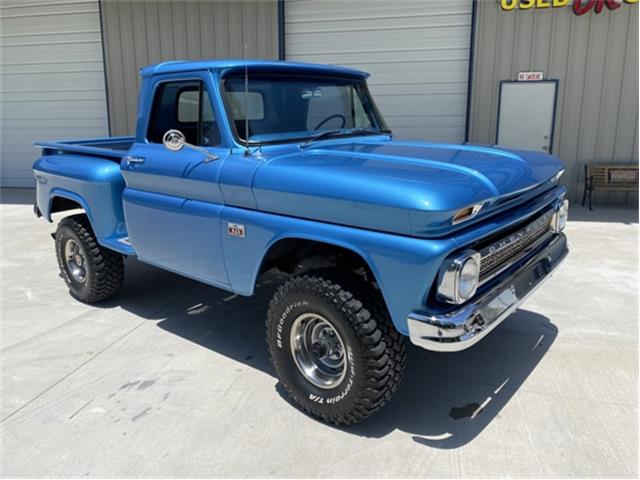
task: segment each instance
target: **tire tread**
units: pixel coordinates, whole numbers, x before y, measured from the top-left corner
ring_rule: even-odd
[[[80,296],[70,289],[73,296],[86,303],[96,303],[112,297],[118,293],[124,281],[124,264],[122,255],[99,245],[94,235],[88,219],[85,215],[74,215],[62,219],[58,227],[58,231],[65,227],[71,229],[80,239],[87,254],[92,271],[91,287],[87,295]],[[64,261],[61,254],[62,247],[57,245],[56,250],[59,268],[64,271]]]
[[[362,346],[366,376],[358,397],[349,411],[333,414],[322,412],[305,403],[289,387],[285,386],[293,402],[307,413],[320,418],[326,422],[338,425],[348,425],[358,423],[373,415],[391,399],[401,382],[406,366],[406,349],[403,337],[392,324],[387,309],[377,292],[362,286],[358,288],[352,283],[349,288],[343,287],[341,279],[333,280],[330,275],[324,273],[319,276],[308,274],[291,278],[278,288],[269,305],[269,312],[267,318],[267,342],[271,359],[277,371],[279,371],[278,361],[274,351],[275,346],[269,341],[271,326],[276,323],[275,311],[278,304],[290,293],[311,293],[332,302],[350,323]],[[351,290],[356,291],[359,298],[355,298]]]

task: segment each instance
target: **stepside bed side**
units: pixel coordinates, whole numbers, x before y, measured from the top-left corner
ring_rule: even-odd
[[[42,214],[48,221],[52,221],[51,214],[55,212],[55,206],[59,199],[65,199],[67,208],[72,201],[85,211],[100,244],[111,249],[127,254],[135,254],[131,247],[125,240],[128,236],[122,208],[122,196],[124,185],[119,162],[112,158],[72,153],[46,154],[50,151],[48,151],[34,163],[34,174],[37,184],[37,205]]]

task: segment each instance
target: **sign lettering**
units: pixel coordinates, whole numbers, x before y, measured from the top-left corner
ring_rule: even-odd
[[[543,72],[519,72],[517,78],[518,81],[539,81],[543,80]]]
[[[637,4],[640,0],[498,0],[500,4],[501,9],[505,11],[537,9],[558,8],[565,7],[570,5],[574,13],[579,16],[583,15],[588,12],[593,10],[597,14],[601,13],[606,8],[612,11],[619,9],[623,3],[630,4]]]

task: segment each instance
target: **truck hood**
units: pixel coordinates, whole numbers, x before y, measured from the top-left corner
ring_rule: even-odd
[[[410,235],[426,236],[443,234],[447,228],[451,229],[451,218],[460,208],[480,203],[484,205],[477,219],[496,212],[499,205],[518,203],[552,186],[554,177],[565,167],[556,157],[542,153],[467,145],[437,144],[413,141],[381,141],[379,137],[364,137],[357,140],[319,142],[311,148],[265,153],[265,161],[255,174],[253,188],[259,210],[340,224]]]

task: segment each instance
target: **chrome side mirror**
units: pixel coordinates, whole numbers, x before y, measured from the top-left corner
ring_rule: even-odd
[[[176,152],[182,150],[186,143],[186,139],[183,133],[178,130],[172,129],[166,132],[163,137],[163,143],[166,148],[171,151]]]
[[[213,154],[206,149],[198,146],[193,145],[187,142],[184,134],[180,130],[172,129],[166,132],[163,136],[163,145],[169,150],[173,152],[177,152],[181,150],[185,147],[187,147],[202,153],[206,156],[203,163],[208,163],[218,159],[219,157]]]

